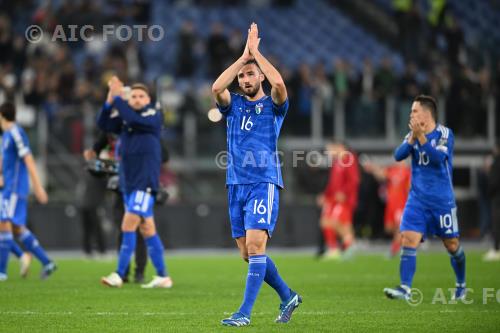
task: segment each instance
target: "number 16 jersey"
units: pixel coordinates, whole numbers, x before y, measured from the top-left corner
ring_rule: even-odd
[[[250,101],[244,96],[232,92],[230,105],[223,107],[218,105],[219,110],[225,117],[227,124],[227,162],[226,185],[265,183],[271,183],[283,188],[283,183],[280,164],[280,155],[277,149],[277,142],[283,122],[289,106],[288,99],[281,105],[276,105],[269,96],[265,96],[255,101]]]

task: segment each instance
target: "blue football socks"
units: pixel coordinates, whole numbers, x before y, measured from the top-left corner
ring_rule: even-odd
[[[119,253],[117,273],[123,278],[125,277],[126,271],[129,265],[131,258],[136,246],[136,231],[128,232],[123,231],[122,236],[122,242]]]
[[[41,246],[36,238],[30,231],[26,229],[20,236],[19,238],[26,249],[34,255],[42,264],[44,266],[50,263],[51,261],[47,255],[45,251]]]
[[[411,288],[413,279],[416,269],[416,256],[417,252],[416,248],[407,247],[403,247],[402,249],[400,261],[400,276],[401,284]]]
[[[290,293],[291,295],[290,289],[280,276],[274,263],[268,255],[265,261],[267,261],[266,270],[264,281],[268,284],[278,293],[282,303],[286,301],[290,298]]]
[[[15,240],[12,240],[11,247],[11,252],[18,258],[20,258],[23,254],[24,253],[20,246],[19,246]]]
[[[457,249],[455,253],[449,252],[451,264],[455,273],[456,277],[456,283],[460,285],[465,285],[465,279],[466,259],[465,254],[463,249],[461,245]]]
[[[13,241],[13,236],[11,232],[0,232],[0,273],[5,274],[6,274],[7,267],[9,256],[9,254],[11,250],[11,244]]]
[[[156,235],[150,237],[145,240],[148,250],[149,255],[154,266],[156,270],[158,276],[163,277],[168,276],[164,260],[164,248],[161,240],[158,234],[154,234]]]
[[[267,255],[254,255],[249,257],[248,272],[243,302],[239,310],[243,314],[249,318],[256,299],[263,282],[266,274],[267,264]]]

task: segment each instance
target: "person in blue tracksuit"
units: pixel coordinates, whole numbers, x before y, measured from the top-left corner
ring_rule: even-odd
[[[138,83],[131,86],[130,93],[127,94],[123,84],[117,77],[113,77],[108,83],[109,89],[107,100],[98,116],[97,125],[104,131],[118,134],[120,144],[118,152],[120,159],[119,171],[120,189],[123,194],[125,206],[125,212],[121,228],[123,235],[122,244],[120,250],[117,270],[109,275],[100,279],[103,284],[112,287],[122,287],[123,279],[136,245],[136,231],[138,227],[144,237],[151,260],[156,270],[157,274],[150,283],[142,285],[143,288],[168,288],[172,287],[172,281],[168,274],[164,260],[164,248],[162,242],[157,233],[153,214],[154,196],[158,189],[161,163],[161,148],[160,135],[163,122],[162,114],[151,105],[151,100],[148,88],[143,84]]]

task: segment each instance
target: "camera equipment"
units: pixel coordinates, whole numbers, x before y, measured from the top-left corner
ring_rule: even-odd
[[[112,160],[94,159],[96,160],[91,160],[87,162],[86,168],[93,176],[100,177],[110,176],[118,174],[118,162]]]

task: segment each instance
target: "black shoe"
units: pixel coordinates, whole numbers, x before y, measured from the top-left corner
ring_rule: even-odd
[[[140,273],[136,273],[138,274],[135,274],[134,279],[134,283],[144,283],[145,279],[144,278],[144,274]]]

